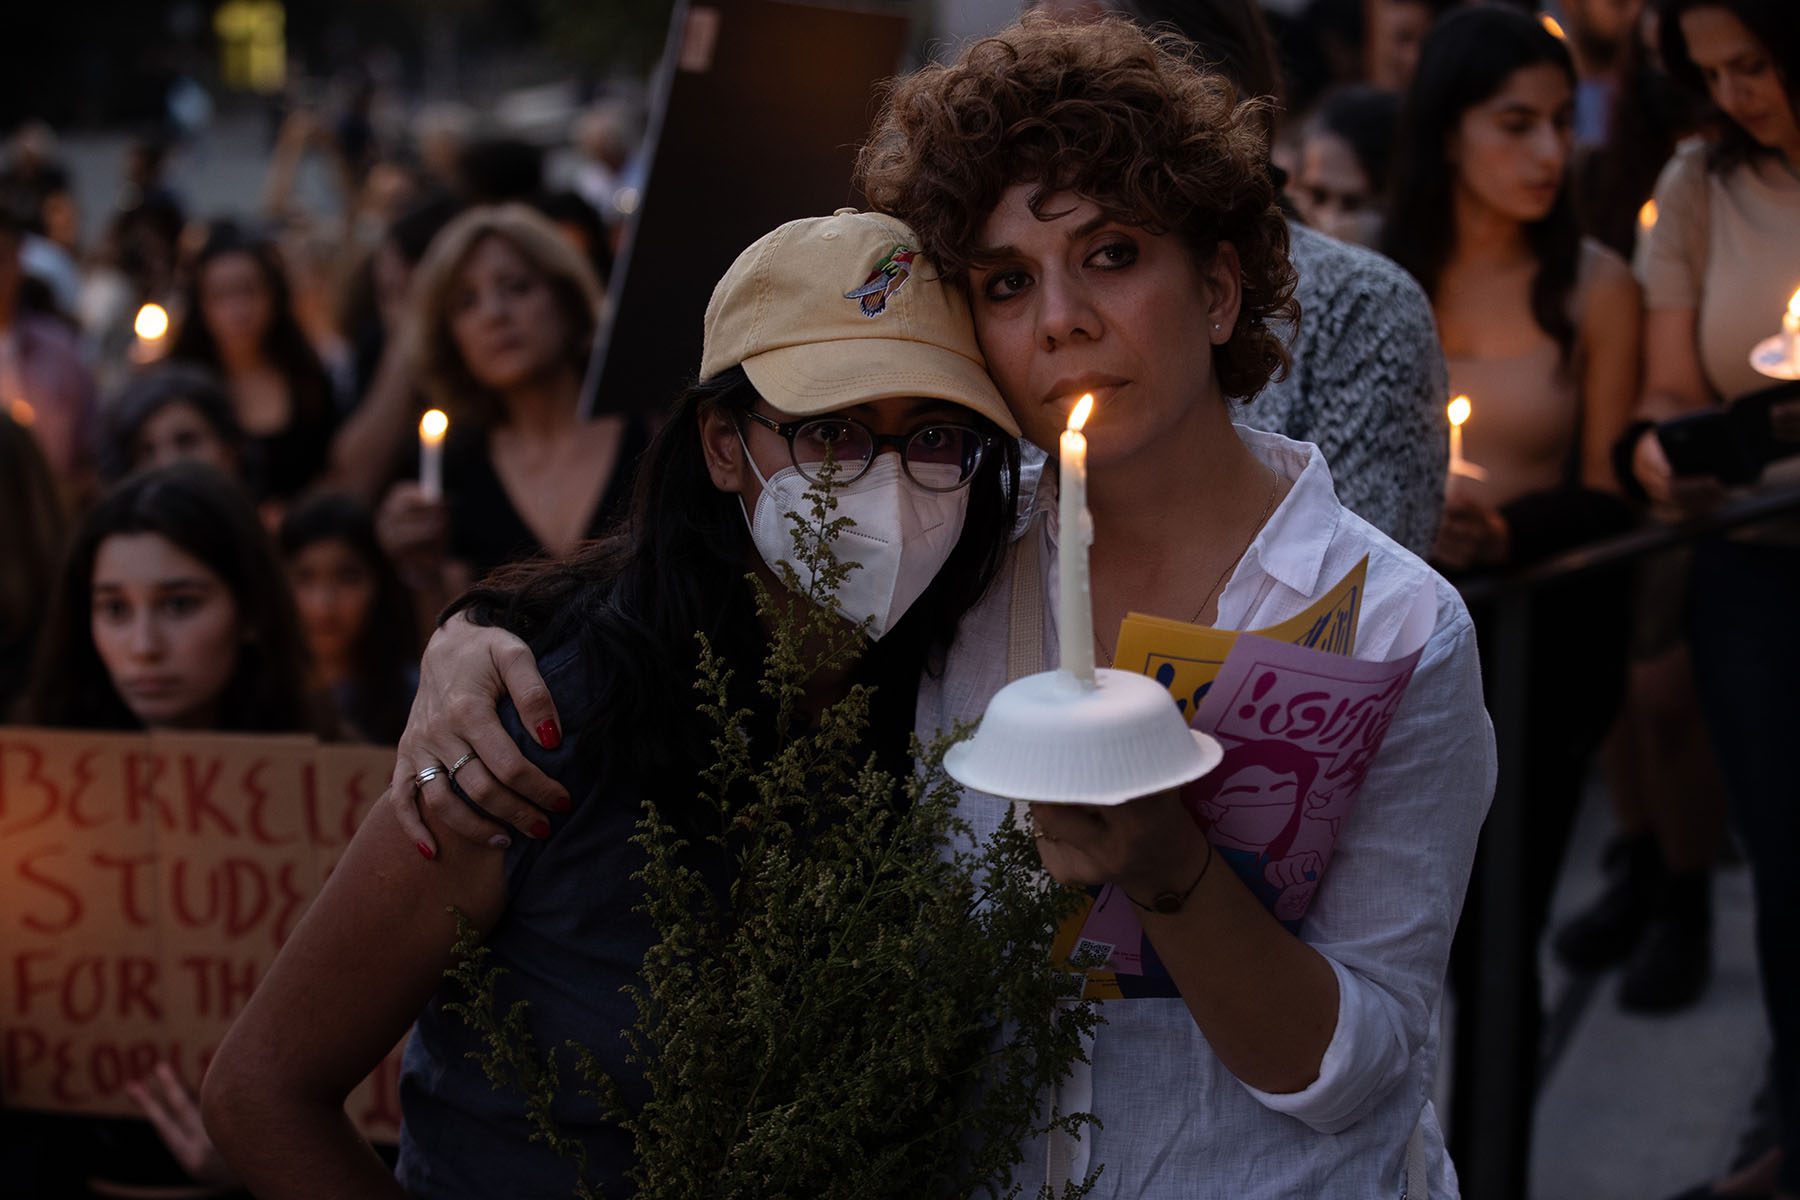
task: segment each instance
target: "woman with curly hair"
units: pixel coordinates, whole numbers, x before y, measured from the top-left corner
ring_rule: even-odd
[[[923,251],[967,291],[986,366],[1029,442],[1052,447],[1082,392],[1099,400],[1089,428],[1094,634],[1100,658],[1110,661],[1120,621],[1130,609],[1231,629],[1258,628],[1297,615],[1366,556],[1369,567],[1356,653],[1384,659],[1421,591],[1435,602],[1435,630],[1298,935],[1288,931],[1231,870],[1211,870],[1212,845],[1174,792],[1106,809],[1037,806],[1043,865],[1065,885],[1115,884],[1131,902],[1168,976],[1165,986],[1103,1004],[1105,1024],[1057,1105],[1099,1118],[1075,1140],[1058,1135],[1026,1149],[1024,1194],[1100,1171],[1093,1196],[1226,1197],[1456,1194],[1431,1101],[1442,979],[1495,767],[1469,616],[1454,591],[1418,559],[1340,505],[1317,448],[1232,424],[1232,405],[1257,392],[1285,363],[1272,323],[1293,317],[1286,226],[1275,204],[1256,107],[1191,61],[1189,46],[1113,19],[1079,27],[1030,18],[894,85],[860,164],[858,182],[873,202],[915,228]],[[458,622],[433,640],[421,702],[398,755],[403,773],[473,750],[486,764],[468,791],[499,819],[523,829],[559,797],[471,702],[506,683],[530,729],[557,719],[516,640]],[[1056,612],[1043,604],[1058,548],[1055,469],[1046,467],[1005,570],[960,624],[942,672],[922,678],[915,727],[924,736],[979,715],[1016,665],[1056,663]],[[438,789],[425,789],[431,819],[467,837],[492,837]],[[1006,803],[970,792],[961,810],[980,837],[1000,823]],[[389,805],[419,838],[431,837],[406,796]],[[1042,610],[1041,638],[1010,615]]]

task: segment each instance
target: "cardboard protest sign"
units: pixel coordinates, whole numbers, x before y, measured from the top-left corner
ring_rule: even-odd
[[[96,733],[0,728],[0,969],[6,984],[0,1015],[0,1091],[9,1106],[98,1115],[138,1115],[122,1086],[164,1060],[195,1090],[215,1049],[390,776],[394,752],[380,748],[322,746],[305,737]],[[392,1142],[399,1126],[396,1051],[350,1099],[349,1112],[367,1137]]]

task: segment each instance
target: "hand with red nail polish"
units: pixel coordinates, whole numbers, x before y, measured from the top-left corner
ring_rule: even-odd
[[[428,859],[435,858],[438,845],[433,829],[485,846],[505,824],[526,831],[542,813],[569,811],[568,792],[531,763],[502,723],[496,706],[510,696],[522,724],[544,750],[557,750],[565,734],[553,701],[526,643],[499,628],[477,625],[458,613],[433,634],[421,663],[420,682],[406,728],[400,739],[387,804],[402,829]],[[428,766],[459,764],[453,790],[442,776],[415,788],[414,775]]]

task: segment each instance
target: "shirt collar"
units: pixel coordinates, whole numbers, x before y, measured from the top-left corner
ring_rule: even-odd
[[[1335,536],[1342,513],[1325,459],[1315,445],[1240,425],[1233,426],[1246,446],[1263,464],[1292,482],[1292,487],[1250,545],[1235,576],[1243,573],[1244,565],[1253,564],[1282,585],[1307,597],[1315,593],[1329,548]]]
[[[1343,510],[1337,500],[1329,469],[1316,445],[1236,424],[1232,427],[1258,460],[1293,484],[1246,551],[1230,580],[1255,579],[1257,570],[1301,596],[1314,596]],[[1037,451],[1039,476],[1031,493],[1031,503],[1015,527],[1014,538],[1024,536],[1041,517],[1051,547],[1058,545],[1057,471],[1042,451]]]

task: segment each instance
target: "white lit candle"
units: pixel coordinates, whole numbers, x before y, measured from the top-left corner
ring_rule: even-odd
[[[1087,441],[1081,431],[1094,407],[1092,394],[1084,394],[1074,408],[1059,442],[1059,541],[1058,554],[1060,667],[1088,686],[1095,686],[1095,667],[1088,549],[1092,541],[1092,521],[1087,506]]]
[[[1451,427],[1450,434],[1450,469],[1452,473],[1458,473],[1464,468],[1462,427],[1468,420],[1472,412],[1472,403],[1467,395],[1459,395],[1450,402],[1447,412]]]
[[[1800,370],[1800,288],[1790,299],[1782,321],[1782,325],[1787,361],[1791,368]]]
[[[419,422],[420,456],[419,482],[421,491],[427,499],[437,500],[442,498],[442,448],[448,425],[446,413],[433,408],[424,414]]]
[[[159,304],[150,302],[142,305],[135,316],[133,326],[135,338],[131,351],[132,360],[140,364],[152,362],[160,358],[164,350],[164,342],[170,327],[170,321],[167,311]]]

